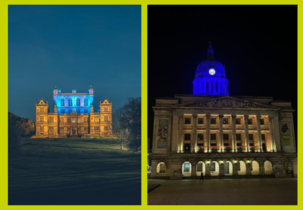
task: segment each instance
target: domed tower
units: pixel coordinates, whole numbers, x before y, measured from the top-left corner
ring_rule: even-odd
[[[196,71],[195,78],[193,82],[193,94],[196,95],[204,95],[223,96],[223,95],[227,96],[229,95],[228,90],[228,81],[225,77],[225,69],[221,62],[215,59],[214,56],[214,51],[212,47],[210,41],[209,46],[207,52],[207,59],[204,60],[197,66]]]

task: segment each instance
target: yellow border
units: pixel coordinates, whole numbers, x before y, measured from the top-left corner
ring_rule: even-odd
[[[0,18],[2,32],[1,35],[1,66],[2,64],[1,77],[2,93],[8,101],[8,36],[8,5],[13,4],[129,4],[141,4],[141,14],[142,20],[141,24],[142,36],[141,42],[142,56],[141,54],[142,61],[141,62],[142,68],[141,72],[142,84],[141,92],[142,98],[142,165],[141,169],[142,173],[142,206],[70,206],[7,206],[7,186],[8,188],[7,177],[8,168],[7,159],[7,128],[8,104],[2,102],[1,105],[2,116],[4,116],[1,121],[0,131],[2,135],[1,156],[1,182],[1,208],[54,208],[52,207],[61,208],[107,208],[121,208],[125,209],[158,208],[182,209],[187,208],[208,208],[210,207],[204,206],[197,207],[193,206],[147,206],[147,175],[146,171],[147,155],[147,4],[228,4],[294,4],[298,5],[298,38],[300,37],[302,30],[302,16],[299,4],[300,0],[292,1],[249,1],[244,3],[240,1],[219,1],[215,0],[210,2],[196,1],[143,1],[145,0],[137,1],[122,0],[118,1],[115,0],[106,2],[96,1],[6,1],[0,3],[1,7],[0,12],[1,20]],[[300,96],[302,85],[299,81],[302,80],[302,71],[303,71],[300,58],[302,46],[298,39],[298,128],[301,128],[302,114],[299,108],[302,103],[302,96]],[[292,208],[299,208],[301,202],[298,198],[298,206],[257,206],[259,207],[279,209]],[[241,208],[244,206],[212,206],[211,208]],[[301,182],[298,178],[298,183],[299,187],[298,192],[298,197],[300,197]],[[298,129],[298,139],[302,136],[302,129]],[[244,208],[256,208],[256,206],[245,206]],[[301,174],[302,169],[298,167],[298,174]],[[300,148],[300,142],[298,141],[298,151]],[[298,160],[298,166],[299,164],[300,160]]]

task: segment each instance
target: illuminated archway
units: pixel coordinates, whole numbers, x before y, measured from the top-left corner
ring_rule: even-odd
[[[205,163],[203,161],[199,161],[196,166],[196,176],[201,176],[202,171],[204,176],[205,176]]]
[[[244,161],[239,161],[239,166],[238,175],[246,175],[246,165]]]
[[[164,162],[161,162],[157,164],[157,173],[165,173],[166,171],[166,166]]]
[[[272,163],[270,161],[266,160],[264,163],[264,171],[265,175],[271,175],[272,173]]]
[[[182,175],[185,177],[190,177],[191,175],[192,167],[190,162],[187,161],[183,163],[182,166]]]
[[[216,161],[212,161],[211,163],[210,170],[211,176],[218,176],[219,174],[219,163]]]
[[[254,175],[259,175],[260,170],[259,169],[259,163],[256,161],[252,161],[252,169],[251,174]]]

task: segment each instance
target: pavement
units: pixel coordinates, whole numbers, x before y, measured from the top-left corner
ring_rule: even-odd
[[[148,197],[148,205],[297,205],[297,178],[256,178],[254,179],[207,179],[203,182],[198,179],[168,180],[154,179],[148,179],[149,190]]]

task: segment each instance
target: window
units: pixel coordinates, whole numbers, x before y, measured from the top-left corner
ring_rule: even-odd
[[[216,140],[216,134],[210,134],[211,140]]]
[[[67,132],[70,133],[70,127],[67,127]]]
[[[61,112],[62,114],[66,112],[65,111],[64,109],[61,109]]]
[[[184,144],[184,152],[186,153],[190,153],[190,144]]]
[[[76,118],[74,116],[72,119],[72,123],[76,123]]]
[[[250,124],[252,124],[252,119],[250,117],[248,120],[248,124],[252,125]]]
[[[86,116],[84,119],[85,124],[86,123],[88,122],[88,118]]]
[[[198,135],[197,139],[200,140],[204,140],[203,135],[204,134],[198,134]]]
[[[253,134],[249,134],[249,140],[255,140],[253,138]]]
[[[44,126],[40,126],[40,132],[44,132]]]
[[[264,141],[266,140],[265,134],[261,134],[261,138],[263,142]]]
[[[71,123],[71,118],[69,117],[67,118],[65,119],[67,119],[67,123]]]
[[[72,106],[72,100],[71,97],[68,101],[68,106]]]
[[[78,119],[78,123],[81,123],[81,118],[76,118]]]
[[[54,132],[54,127],[49,127],[49,132],[52,133]]]
[[[236,140],[241,140],[241,134],[236,134]]]
[[[229,135],[227,134],[223,134],[223,139],[225,140],[229,140]]]
[[[104,119],[105,122],[109,121],[108,120],[108,116],[105,116]]]
[[[108,126],[104,126],[104,130],[108,130]]]
[[[49,117],[49,122],[52,123],[54,122],[54,117]]]
[[[40,116],[40,122],[44,122],[44,116]]]
[[[241,118],[236,118],[236,124],[241,124]]]
[[[88,127],[84,127],[84,131],[88,132]]]
[[[223,118],[223,124],[228,124],[229,123],[229,119],[227,118]]]
[[[204,122],[203,118],[198,118],[198,124],[204,124]]]
[[[260,119],[260,124],[262,125],[266,124],[264,122],[264,119]]]
[[[237,145],[238,146],[242,146],[242,144],[238,142]]]
[[[216,166],[215,162],[212,162],[211,165],[211,171],[216,171]]]
[[[216,118],[212,118],[210,119],[211,123],[210,121],[211,124],[216,124]]]
[[[100,131],[100,127],[94,127],[95,132],[96,131]]]
[[[164,163],[160,163],[159,166],[159,173],[165,173],[166,169],[165,164]]]
[[[188,163],[184,163],[184,172],[190,172],[190,164]]]
[[[225,143],[224,141],[224,146],[229,146],[229,143]]]
[[[185,134],[184,137],[185,140],[190,140],[190,134]]]
[[[191,118],[185,118],[185,124],[191,124]]]
[[[60,127],[60,133],[63,134],[64,132],[64,128],[62,127]]]
[[[254,146],[254,144],[255,143],[251,142],[250,141],[249,146]]]
[[[99,123],[99,118],[95,117],[95,122]]]
[[[80,106],[80,99],[78,97],[76,101],[76,106]]]
[[[88,106],[88,99],[86,97],[84,100],[84,106]]]
[[[62,97],[61,102],[61,106],[65,106],[65,101]]]
[[[40,112],[44,112],[44,108],[40,108]]]
[[[107,112],[108,110],[107,106],[106,108],[105,106],[104,111]]]
[[[197,170],[198,172],[202,171],[202,163],[198,163],[197,166]]]
[[[211,143],[210,146],[216,146],[218,144],[214,143]]]

